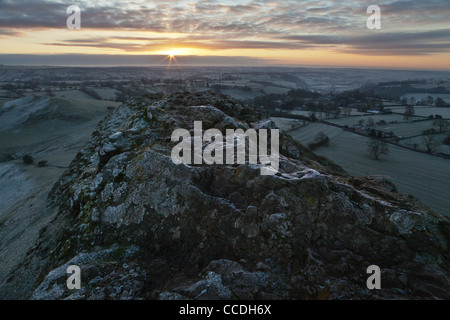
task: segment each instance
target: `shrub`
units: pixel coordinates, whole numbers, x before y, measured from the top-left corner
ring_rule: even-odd
[[[14,154],[7,154],[4,156],[4,160],[7,162],[12,161],[17,159],[17,156]]]
[[[308,147],[312,150],[322,146],[328,146],[330,140],[329,137],[322,132],[319,132],[316,136],[314,140],[314,142],[308,144]]]
[[[51,89],[49,88],[48,87],[45,91],[48,97],[55,97],[55,95]]]
[[[44,160],[43,161],[39,161],[38,163],[38,167],[43,167],[47,166],[47,164],[48,162]]]
[[[436,129],[432,128],[430,129],[423,130],[423,134],[426,135],[434,134],[437,133]]]
[[[22,159],[23,159],[23,163],[29,165],[31,165],[34,161],[33,157],[31,155],[25,154],[27,155],[24,155]]]

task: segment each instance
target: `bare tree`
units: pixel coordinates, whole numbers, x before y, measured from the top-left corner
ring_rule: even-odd
[[[422,142],[427,149],[427,152],[431,154],[436,145],[436,143],[434,139],[435,137],[431,135],[427,135],[423,137],[422,138]]]
[[[441,132],[445,131],[449,129],[450,124],[447,119],[438,118],[433,121],[433,126],[435,127]]]
[[[368,144],[368,153],[376,160],[378,160],[381,155],[386,155],[389,153],[389,149],[387,144],[383,141],[377,140],[370,140]]]
[[[409,121],[412,119],[415,114],[415,111],[414,106],[410,105],[407,105],[405,108],[404,116],[404,120]]]
[[[342,113],[342,109],[338,107],[336,107],[336,109],[334,111],[334,118],[336,118]]]
[[[450,145],[450,134],[448,135],[446,135],[448,136],[444,139],[443,144],[448,145]]]
[[[352,108],[348,107],[344,107],[342,110],[344,114],[344,115],[349,116],[350,116],[352,112]]]
[[[23,163],[29,165],[33,164],[34,160],[32,156],[28,154],[24,155],[22,159],[23,159]]]

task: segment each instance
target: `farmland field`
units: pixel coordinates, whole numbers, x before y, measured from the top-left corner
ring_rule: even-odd
[[[434,140],[435,144],[433,148],[434,152],[442,153],[450,155],[450,146],[443,144],[444,139],[450,134],[449,132],[444,132],[446,133],[442,133],[434,135]],[[415,144],[418,150],[425,151],[427,150],[422,140],[423,136],[419,136],[421,137],[417,137],[409,139],[402,140],[400,143],[410,148],[414,148]]]
[[[298,115],[305,116],[309,117],[311,112],[312,111],[302,110],[294,110],[290,112],[290,113],[294,115]],[[355,116],[358,115],[368,115],[366,114],[368,113],[356,111],[358,110],[354,108],[352,108],[351,115]],[[320,113],[322,112],[316,112],[316,117],[320,117]],[[325,115],[323,115],[323,118],[325,118]],[[342,115],[339,117],[343,117]]]
[[[433,123],[432,119],[427,121],[413,122],[405,122],[393,124],[389,124],[380,126],[374,126],[378,129],[387,132],[393,132],[397,136],[405,137],[409,137],[419,135],[420,135],[424,132],[422,131],[433,128]]]
[[[329,147],[321,147],[315,150],[315,153],[329,158],[346,170],[349,174],[356,176],[379,175],[387,175],[392,177],[400,193],[410,194],[418,198],[426,205],[443,215],[450,216],[450,197],[448,196],[450,188],[450,160],[436,157],[408,150],[398,146],[390,145],[390,154],[377,161],[372,159],[367,153],[367,144],[369,138],[343,131],[337,128],[330,127],[333,132],[329,136],[331,141]],[[322,124],[315,124],[301,129],[292,131],[289,133],[304,144],[319,131],[331,133]]]
[[[116,98],[116,93],[118,93],[117,89],[109,88],[101,87],[103,88],[94,88],[92,89],[100,95],[103,100],[115,100]]]
[[[415,109],[415,114],[419,116],[424,116],[428,117],[430,115],[441,115],[443,118],[450,119],[450,108],[442,108],[426,106],[416,106]]]
[[[380,125],[376,124],[370,127],[386,132],[393,132],[395,136],[407,137],[416,136],[422,134],[424,130],[433,128],[432,122],[434,121],[430,120],[415,122],[407,122],[404,120],[402,115],[392,114],[385,114],[381,115],[372,115],[356,117],[347,117],[332,119],[327,119],[326,121],[340,125],[352,127],[357,124],[359,120],[363,120],[366,125],[369,118],[373,119],[375,123],[380,122],[378,121],[383,120],[388,123],[384,125]],[[389,123],[396,121],[398,123]]]
[[[314,139],[319,132],[323,132],[326,135],[332,140],[345,131],[341,129],[336,127],[335,127],[319,123],[310,122],[305,126],[301,128],[294,130],[290,131],[289,134],[306,146],[309,143],[314,141]]]
[[[312,111],[298,110],[294,110],[290,112],[293,115],[299,115],[309,117],[309,116],[311,112]]]
[[[304,121],[300,120],[291,119],[287,118],[273,117],[271,119],[275,122],[276,126],[282,130],[287,131],[288,131],[292,130],[293,126],[295,128],[297,128],[304,125]]]
[[[450,119],[450,108],[443,107],[443,108],[436,107],[430,106],[414,106],[416,116],[427,117],[431,115],[440,115],[447,119]],[[404,113],[405,108],[403,107],[399,107],[395,106],[397,107],[389,107],[393,112],[400,113]]]
[[[257,95],[258,97],[258,92],[252,91],[244,91],[236,89],[222,89],[221,92],[226,95],[228,95],[235,99],[241,100],[242,101],[254,99]]]
[[[56,91],[52,92],[56,95],[54,96],[67,99],[93,99],[89,95],[79,90],[67,90],[65,91]],[[46,95],[43,91],[42,94],[42,95]]]
[[[347,125],[351,127],[356,124],[361,120],[364,120],[364,123],[367,124],[368,119],[371,118],[373,119],[375,123],[381,120],[383,120],[387,122],[388,123],[394,121],[401,122],[405,121],[403,119],[403,115],[391,114],[373,114],[375,115],[370,115],[350,117],[334,118],[326,119],[326,121],[340,125],[344,126]],[[382,130],[381,128],[377,128]],[[377,127],[379,126],[374,126]]]

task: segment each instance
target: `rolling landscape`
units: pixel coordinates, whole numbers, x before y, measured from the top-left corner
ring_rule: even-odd
[[[314,151],[331,159],[355,176],[376,175],[387,175],[393,178],[400,191],[416,197],[441,214],[450,215],[450,198],[446,196],[450,186],[450,145],[443,142],[450,133],[448,125],[443,132],[431,132],[434,138],[432,152],[428,153],[426,145],[423,141],[424,131],[432,129],[436,114],[450,122],[450,93],[449,75],[444,73],[400,72],[365,70],[366,78],[353,79],[355,70],[336,70],[281,68],[247,68],[243,71],[230,68],[204,68],[200,70],[178,67],[176,71],[165,68],[73,68],[69,70],[50,68],[15,68],[14,79],[9,75],[10,67],[2,67],[0,71],[0,79],[2,112],[0,118],[2,124],[0,150],[3,158],[9,155],[20,159],[27,153],[33,154],[37,161],[50,161],[54,168],[67,167],[76,152],[96,125],[105,115],[134,94],[164,94],[176,92],[198,92],[211,91],[232,97],[259,108],[270,114],[280,110],[286,112],[285,117],[272,117],[276,124],[306,146],[313,141],[318,133],[322,132],[330,138],[330,144]],[[351,111],[344,114],[341,107],[338,115],[334,115],[334,110],[317,112],[317,106],[308,109],[307,102],[321,103],[331,92],[337,95],[362,88],[375,81],[393,80],[396,76],[400,79],[416,78],[416,84],[411,86],[408,81],[396,83],[396,87],[404,87],[404,83],[409,84],[408,92],[396,97],[396,101],[384,99],[380,104],[386,105],[387,112],[373,113],[364,101],[357,101],[350,106]],[[367,153],[367,143],[370,138],[350,131],[359,123],[365,124],[369,128],[391,133],[399,140],[390,139],[391,146],[389,155],[377,161]],[[273,95],[288,95],[291,90],[307,90],[321,95],[314,99],[299,100],[285,109],[279,99],[267,108],[257,105],[258,99]],[[414,102],[414,115],[406,120],[404,115],[406,103]],[[346,83],[346,89],[330,91],[335,86],[337,73],[340,83]],[[309,122],[311,112],[317,113],[318,121]],[[435,99],[442,99],[444,106],[436,107]],[[58,81],[53,79],[54,72],[61,74]],[[395,94],[395,86],[391,86],[390,91]],[[298,122],[293,129],[290,122]],[[436,76],[434,80],[422,77]],[[306,117],[299,120],[295,116]],[[86,80],[80,74],[86,74]],[[435,93],[438,87],[441,93]]]

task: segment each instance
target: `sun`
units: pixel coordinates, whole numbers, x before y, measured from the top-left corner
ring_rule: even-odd
[[[178,55],[182,54],[182,50],[178,49],[172,49],[165,52],[169,57],[176,57],[174,56]]]
[[[164,61],[169,64],[167,65],[170,67],[173,65],[178,65],[179,63],[178,58],[184,56],[188,53],[188,49],[180,48],[170,48],[167,50],[156,52],[159,54],[164,55],[164,57],[163,61]]]
[[[173,64],[171,63],[173,62],[177,63],[177,60],[175,56],[175,53],[169,53],[168,56],[169,61],[169,65]]]
[[[177,61],[176,56],[181,54],[181,51],[177,49],[167,50],[169,51],[160,52],[166,56],[164,60],[168,60],[169,64],[169,66],[173,63],[177,64]]]

